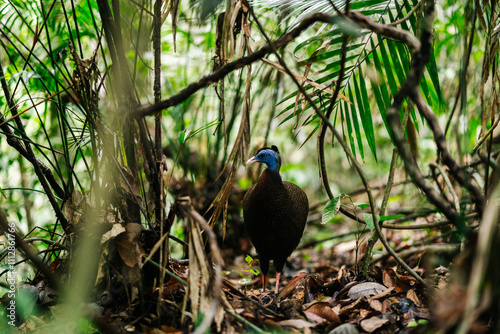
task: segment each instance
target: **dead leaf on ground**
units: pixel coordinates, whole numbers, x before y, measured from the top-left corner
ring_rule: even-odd
[[[352,298],[353,299],[358,299],[363,297],[367,297],[377,295],[387,290],[387,287],[381,284],[374,282],[365,282],[360,284],[359,284],[352,287],[348,292],[348,297]]]
[[[323,302],[319,302],[314,304],[307,308],[304,312],[307,316],[307,312],[313,314],[329,322],[337,322],[338,324],[342,323],[338,316],[333,310],[330,304],[330,303]]]
[[[283,327],[291,327],[297,329],[303,329],[310,328],[315,326],[315,324],[314,324],[302,319],[289,319],[291,320],[287,320],[279,321],[278,324]]]
[[[370,333],[373,332],[381,327],[389,321],[388,319],[383,319],[376,317],[371,317],[371,318],[363,320],[360,323],[362,329]]]
[[[281,291],[278,296],[278,300],[283,299],[290,295],[295,289],[302,280],[307,274],[308,273],[302,272],[297,276],[293,277],[288,283]]]

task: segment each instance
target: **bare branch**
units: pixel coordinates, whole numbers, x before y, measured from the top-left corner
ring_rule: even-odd
[[[273,48],[268,44],[248,56],[240,58],[222,67],[215,72],[202,78],[198,81],[191,84],[177,94],[167,99],[152,105],[139,107],[133,114],[136,118],[150,115],[154,115],[162,110],[179,104],[186,100],[190,96],[202,88],[206,87],[213,83],[216,83],[230,73],[247,65],[254,63],[273,51]],[[277,40],[272,43],[276,49],[285,47],[311,25],[316,22],[322,22],[329,23],[336,17],[322,13],[316,13],[304,19],[293,29],[289,32],[283,35]]]

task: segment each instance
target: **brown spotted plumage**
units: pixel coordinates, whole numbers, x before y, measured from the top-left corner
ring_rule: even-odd
[[[265,277],[269,268],[269,261],[273,260],[277,272],[276,295],[279,288],[279,280],[286,260],[299,244],[305,227],[309,208],[307,196],[301,188],[294,184],[286,181],[282,181],[279,172],[281,161],[277,147],[273,146],[269,148],[265,147],[259,150],[255,156],[248,160],[247,164],[258,162],[264,163],[268,166],[261,175],[256,185],[249,189],[243,200],[243,207],[244,221],[247,232],[259,256],[262,275],[263,291],[265,291]]]

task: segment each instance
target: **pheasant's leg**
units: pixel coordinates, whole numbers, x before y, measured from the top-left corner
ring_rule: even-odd
[[[276,278],[276,283],[275,294],[278,295],[279,289],[279,283],[281,274],[282,273],[278,272]]]
[[[262,292],[265,292],[266,286],[266,275],[262,274],[261,273],[260,281],[261,279],[262,288]]]

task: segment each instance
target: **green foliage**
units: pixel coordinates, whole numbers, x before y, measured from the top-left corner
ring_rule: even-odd
[[[347,50],[345,74],[340,92],[347,96],[352,104],[344,102],[337,103],[336,107],[340,112],[333,114],[340,118],[340,123],[335,118],[332,122],[342,124],[343,137],[347,139],[354,154],[359,154],[364,162],[365,156],[363,146],[367,144],[373,157],[377,160],[377,141],[371,99],[375,99],[381,117],[387,127],[385,112],[392,102],[392,98],[404,82],[410,63],[410,53],[401,43],[384,39],[374,34],[369,34],[357,27],[336,21],[332,26],[302,42],[295,49],[293,54],[303,53],[301,64],[310,64],[317,74],[313,80],[327,85],[335,82],[338,77],[341,38],[342,34],[347,34],[350,39]],[[379,18],[381,22],[392,22],[402,17],[413,8],[406,1],[403,7],[399,1],[387,6],[387,1],[355,1],[350,4],[351,9],[361,9],[360,13]],[[426,78],[421,83],[422,92],[430,104],[442,110],[442,96],[435,59],[432,55],[425,75],[432,83],[432,91],[427,82]],[[298,115],[297,107],[294,98],[292,105],[288,102],[297,95],[298,90],[283,99],[280,103],[285,104],[281,113],[284,117],[282,123],[287,121]],[[418,35],[417,22],[418,14],[413,14],[408,21],[401,22],[401,28]],[[309,105],[301,111],[311,113],[303,123],[314,125],[320,123]],[[329,94],[319,92],[311,86],[305,86],[306,90],[313,96],[322,95],[326,102],[330,98]],[[391,96],[388,94],[386,86],[390,88]],[[317,98],[312,99],[316,102],[321,101]],[[415,123],[417,130],[419,124]]]
[[[220,124],[220,123],[219,119],[215,119],[215,120],[193,131],[190,130],[186,130],[182,131],[180,135],[179,140],[182,146],[185,143],[191,138],[195,136],[202,131],[206,130],[214,126],[216,126]]]
[[[335,216],[340,208],[342,198],[346,197],[345,193],[340,195],[333,198],[328,201],[325,206],[323,210],[321,224],[325,224],[331,221]]]
[[[137,157],[139,183],[136,188],[144,228],[154,215],[149,180],[151,171],[146,168],[144,153],[148,148],[136,133],[122,133],[122,124],[128,122],[118,104],[120,83],[111,79],[118,70],[104,36],[103,22],[96,1],[16,1],[0,4],[0,61],[22,123],[37,158],[46,165],[66,194],[79,193],[86,197],[93,208],[101,208],[99,189],[110,190],[106,177],[111,173],[105,163],[126,167],[127,146],[122,137],[130,135]],[[283,155],[283,172],[286,178],[305,186],[311,200],[324,200],[316,165],[314,136],[323,124],[287,77],[265,64],[255,62],[249,75],[246,67],[228,74],[225,79],[201,90],[174,106],[162,111],[162,149],[166,162],[167,213],[176,196],[190,195],[203,214],[215,194],[206,195],[221,188],[219,177],[242,127],[244,111],[248,107],[248,124],[252,137],[246,151],[265,143],[278,144]],[[385,39],[342,20],[337,20],[331,24],[316,24],[279,52],[292,70],[306,77],[332,90],[320,90],[306,82],[303,86],[323,113],[327,111],[334,85],[339,77],[343,34],[348,36],[345,72],[340,91],[349,101],[336,101],[331,118],[332,124],[341,131],[352,152],[365,163],[365,171],[370,181],[385,180],[392,148],[386,113],[407,75],[412,54],[402,43]],[[450,118],[449,147],[458,160],[468,161],[482,127],[491,128],[491,119],[484,125],[481,118],[484,107],[477,97],[483,92],[486,101],[490,100],[494,84],[481,91],[481,67],[485,57],[488,31],[477,29],[471,40],[471,57],[467,69],[463,61],[470,29],[474,2],[462,3],[438,2],[437,20],[434,26],[433,52],[420,84],[421,93],[444,125]],[[181,1],[175,28],[170,17],[164,22],[161,31],[161,99],[167,99],[214,71],[214,58],[217,38],[216,15],[225,9],[221,1],[207,0],[192,7],[188,1]],[[33,233],[36,237],[56,241],[65,233],[47,202],[47,196],[31,164],[9,145],[3,132],[0,136],[0,200],[3,208],[23,233],[36,227]],[[144,9],[134,1],[116,1],[120,7],[124,54],[133,87],[132,95],[142,106],[154,102],[151,2],[146,2]],[[296,21],[313,10],[333,11],[329,1],[294,0],[261,2],[255,11],[271,38],[276,38],[295,26]],[[327,202],[323,210],[321,235],[332,235],[332,223],[346,194],[360,184],[337,145],[327,153],[326,163],[334,193],[341,194]],[[358,11],[382,23],[395,22],[410,13],[418,1],[359,0],[350,2],[350,9]],[[419,133],[419,164],[436,159],[436,149],[425,122],[418,117],[411,105],[405,102],[400,112],[410,109],[411,121]],[[97,97],[94,110],[88,95],[78,91],[74,83],[78,58],[96,67],[92,75]],[[421,14],[418,9],[397,27],[420,36]],[[246,190],[252,181],[250,176],[235,168],[234,184]],[[254,51],[265,43],[252,22],[252,34],[248,44]],[[12,116],[6,97],[0,93],[0,111],[7,120]],[[177,218],[170,233],[182,238],[186,235],[182,223]],[[236,37],[236,45],[242,49],[229,62],[250,52],[241,43],[241,34]],[[403,202],[416,196],[408,186],[396,200]],[[104,134],[111,134],[111,155],[104,154]],[[153,117],[146,119],[147,137],[154,138]],[[57,203],[64,212],[69,207],[67,198],[56,196]],[[12,120],[8,122],[17,137],[22,137],[21,127]],[[375,229],[372,214],[362,213],[370,230]],[[172,248],[174,257],[183,257],[182,245],[176,244]],[[453,118],[450,111],[460,95],[461,105]],[[428,205],[420,195],[410,206]],[[396,219],[402,215],[391,214],[380,217],[380,221]],[[32,268],[22,263],[18,268],[30,276]],[[491,9],[484,3],[484,17],[489,20]],[[48,244],[42,242],[33,244],[39,250],[45,250]],[[355,203],[352,210],[365,209],[367,204]],[[290,6],[287,13],[276,10],[285,3]],[[233,208],[237,194],[228,190]],[[66,251],[51,252],[53,260]],[[239,213],[237,208],[226,217],[236,217]],[[241,160],[247,152],[241,149],[237,154]],[[346,2],[334,0],[341,10]],[[248,255],[245,260],[250,266],[253,259]],[[248,269],[254,275],[260,274],[259,270]],[[251,93],[245,97],[246,84]],[[199,22],[200,13],[207,20]],[[496,55],[492,67],[499,63]]]
[[[247,263],[248,267],[251,267],[254,260],[250,255],[246,255],[245,260]],[[255,269],[248,269],[250,270],[245,270],[246,272],[250,272],[256,276],[260,274],[260,271]]]
[[[376,216],[377,218],[377,222],[374,222],[373,219],[373,215],[370,213],[363,213],[363,218],[367,226],[370,230],[370,231],[374,231],[375,229],[375,223],[378,223],[378,216]]]

